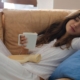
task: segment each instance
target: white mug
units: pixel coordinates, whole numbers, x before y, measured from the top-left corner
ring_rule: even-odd
[[[25,48],[30,49],[28,50],[33,49],[34,49],[36,45],[37,37],[37,33],[25,32],[23,34],[19,34],[18,37],[18,45],[20,45],[21,47],[20,40],[20,36],[23,35],[27,38],[27,43],[25,45],[24,43],[25,47]]]

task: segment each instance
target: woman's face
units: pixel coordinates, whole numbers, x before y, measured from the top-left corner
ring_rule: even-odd
[[[76,36],[80,35],[80,17],[79,19],[80,15],[79,17],[77,17],[74,19],[69,20],[66,25],[66,33],[70,35],[78,35]]]

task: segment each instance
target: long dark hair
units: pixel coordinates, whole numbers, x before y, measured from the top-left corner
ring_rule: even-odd
[[[50,42],[55,39],[57,39],[57,40],[54,45],[56,47],[60,46],[61,48],[62,45],[66,45],[66,48],[69,48],[71,46],[71,42],[74,37],[75,37],[77,36],[73,36],[71,35],[66,37],[60,40],[59,40],[66,32],[66,25],[69,20],[74,19],[79,16],[80,16],[80,10],[78,11],[77,11],[70,15],[65,18],[62,22],[58,22],[54,23],[49,27],[45,30],[40,33],[39,35],[41,35],[41,38],[40,36],[37,42],[37,45],[45,44]]]

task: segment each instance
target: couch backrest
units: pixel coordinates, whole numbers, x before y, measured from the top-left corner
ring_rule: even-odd
[[[3,42],[3,25],[2,20],[3,10],[0,9],[0,38]]]
[[[36,32],[38,33],[42,31],[48,27],[54,22],[63,20],[65,16],[69,14],[69,13],[73,11],[65,10],[54,10],[56,9],[50,10],[5,10],[7,9],[3,10],[4,16],[4,25],[5,25],[4,27],[5,31],[4,29],[5,33],[4,36],[5,44],[12,54],[19,54],[21,52],[21,48],[22,47],[18,46],[18,34],[22,34],[24,32]]]

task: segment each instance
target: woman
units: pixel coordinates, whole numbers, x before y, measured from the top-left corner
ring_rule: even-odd
[[[40,35],[37,42],[37,47],[33,50],[32,50],[31,54],[36,54],[34,53],[39,54],[37,53],[41,54],[42,58],[40,62],[38,64],[34,63],[28,62],[24,64],[20,64],[19,62],[12,60],[6,57],[5,55],[1,54],[0,55],[0,78],[3,80],[40,80],[40,77],[46,80],[48,79],[48,78],[51,74],[62,61],[63,61],[68,57],[79,49],[80,49],[80,43],[79,45],[80,37],[79,39],[80,33],[80,10],[66,17],[62,22],[58,23],[54,23],[47,29],[39,34]],[[21,36],[21,44],[23,44],[27,42],[27,38],[26,40],[25,36]]]

